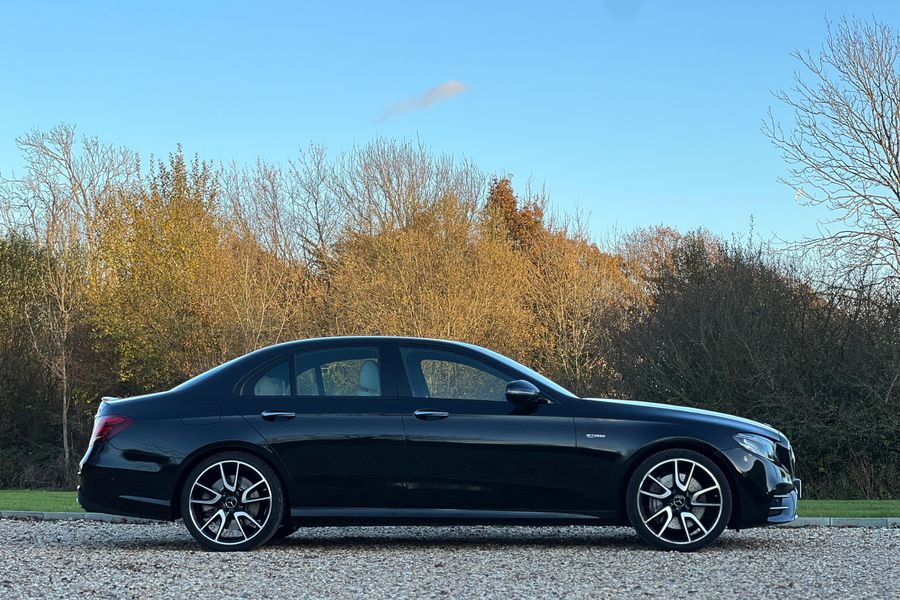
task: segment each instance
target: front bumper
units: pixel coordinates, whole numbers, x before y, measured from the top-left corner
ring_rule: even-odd
[[[771,524],[778,524],[787,523],[793,521],[796,517],[798,502],[802,494],[802,482],[798,477],[792,480],[793,489],[784,493],[773,494],[773,499],[769,511],[768,522]]]
[[[796,517],[798,501],[802,488],[801,480],[794,478],[788,468],[771,460],[765,459],[748,452],[741,447],[723,452],[734,467],[735,485],[733,490],[734,510],[729,526],[737,529],[792,522]]]

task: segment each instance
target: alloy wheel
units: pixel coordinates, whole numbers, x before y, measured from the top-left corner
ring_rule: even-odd
[[[723,507],[723,494],[720,482],[703,464],[689,458],[673,458],[660,462],[647,471],[639,484],[637,503],[639,517],[650,532],[661,541],[671,544],[681,545],[694,544],[706,538],[716,527],[722,517]]]
[[[246,462],[238,460],[222,460],[211,465],[202,471],[192,483],[188,499],[190,516],[195,527],[206,539],[214,544],[227,545],[244,544],[259,535],[272,515],[273,498],[270,483],[260,471]]]

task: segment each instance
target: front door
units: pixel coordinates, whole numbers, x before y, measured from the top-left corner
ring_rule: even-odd
[[[382,347],[375,345],[353,345],[300,351],[283,357],[264,367],[245,384],[237,401],[240,411],[248,421],[268,442],[281,459],[289,475],[293,508],[338,507],[374,507],[395,506],[403,503],[405,483],[403,423],[391,371],[386,367]]]
[[[583,506],[583,499],[573,487],[578,480],[574,422],[564,405],[558,402],[523,407],[507,401],[505,397],[506,384],[519,376],[469,354],[435,347],[409,345],[399,349],[405,373],[402,389],[407,389],[415,409],[403,416],[408,444],[410,502],[416,507],[479,510],[563,511]]]

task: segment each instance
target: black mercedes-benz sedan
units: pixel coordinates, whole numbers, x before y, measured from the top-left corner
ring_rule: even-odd
[[[643,540],[664,549],[695,550],[715,540],[726,527],[738,529],[793,521],[800,492],[791,446],[783,434],[765,424],[713,412],[658,404],[578,397],[522,364],[483,348],[459,342],[394,337],[348,337],[304,340],[266,347],[226,363],[165,392],[124,399],[104,398],[98,411],[90,444],[79,466],[78,501],[85,510],[166,520],[182,519],[195,540],[210,550],[248,550],[307,526],[351,524],[535,524],[632,525]]]

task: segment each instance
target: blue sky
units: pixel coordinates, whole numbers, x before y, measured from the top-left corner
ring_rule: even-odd
[[[789,119],[771,96],[771,90],[788,86],[797,64],[789,55],[795,49],[819,49],[825,34],[825,19],[854,14],[900,25],[900,2],[691,2],[610,0],[597,2],[406,2],[218,2],[2,2],[0,12],[0,173],[7,175],[21,164],[13,138],[30,129],[69,121],[81,131],[147,154],[165,155],[182,142],[186,153],[223,161],[283,160],[310,142],[324,143],[335,152],[377,137],[418,138],[435,150],[468,157],[490,172],[511,173],[517,186],[544,184],[553,204],[567,211],[580,206],[596,235],[663,223],[683,230],[703,226],[724,235],[747,233],[752,215],[758,236],[794,239],[813,233],[820,211],[795,205],[792,191],[776,181],[786,170],[779,155],[759,129],[769,107]],[[409,110],[378,121],[387,110],[446,81],[458,81],[468,89],[422,110]]]

